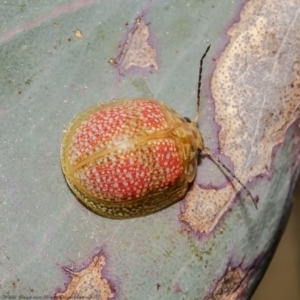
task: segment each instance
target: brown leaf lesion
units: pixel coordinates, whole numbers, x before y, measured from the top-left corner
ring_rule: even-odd
[[[121,48],[118,58],[113,58],[109,59],[109,63],[114,66],[116,66],[121,74],[128,70],[130,67],[149,68],[154,70],[158,70],[158,65],[156,59],[156,49],[150,44],[149,39],[150,35],[149,26],[144,20],[142,16],[136,17],[135,23],[133,27],[129,32],[127,36],[126,40],[124,44]]]
[[[71,276],[71,279],[66,288],[65,292],[57,292],[54,297],[54,299],[59,300],[64,300],[66,299],[80,297],[80,299],[109,299],[114,297],[113,289],[107,279],[103,278],[101,271],[105,264],[105,257],[100,254],[93,258],[93,260],[88,267],[83,269],[79,271],[73,271],[64,267],[65,272]]]
[[[244,270],[241,266],[235,267],[229,266],[223,275],[218,281],[213,290],[210,294],[205,300],[236,300],[247,291],[249,281],[253,272],[253,267]]]
[[[297,13],[299,8],[295,3],[288,6],[281,2],[252,0],[246,3],[241,13],[239,22],[234,24],[229,30],[230,41],[219,58],[212,78],[211,85],[212,96],[215,102],[215,120],[221,128],[219,134],[219,144],[215,147],[222,149],[222,153],[231,159],[234,165],[234,173],[245,185],[255,178],[262,175],[271,175],[272,152],[275,146],[283,141],[287,130],[300,116],[300,88],[300,51],[300,39],[296,38],[300,30],[300,22],[294,20],[300,18]],[[233,199],[242,188],[233,181],[224,188],[218,191],[203,189],[196,185],[191,189],[186,198],[186,210],[180,217],[196,230],[205,233],[211,232],[233,204]],[[251,200],[247,201],[251,206]],[[201,206],[201,210],[196,209]]]

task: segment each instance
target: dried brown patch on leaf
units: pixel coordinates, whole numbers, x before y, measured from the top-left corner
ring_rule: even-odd
[[[248,270],[244,270],[240,267],[235,268],[229,267],[221,278],[212,292],[205,300],[235,300],[240,298],[244,293],[247,289],[249,279],[253,269]]]
[[[78,29],[75,31],[75,35],[78,39],[82,39],[84,37],[82,31]]]
[[[286,2],[269,0],[263,2],[259,0],[253,0],[247,2],[241,13],[240,21],[232,26],[229,31],[230,41],[218,61],[212,80],[212,94],[215,101],[215,120],[220,126],[219,140],[221,152],[228,156],[234,164],[236,176],[245,184],[259,174],[266,174],[270,171],[272,148],[283,141],[287,128],[300,117],[300,14],[299,0]],[[214,190],[209,191],[193,188],[187,198],[187,208],[182,218],[198,231],[209,232],[223,215],[240,186],[233,182],[217,194]],[[211,205],[208,201],[213,201],[216,209],[209,218],[212,220],[203,224],[198,220],[209,219],[205,212]],[[204,207],[204,212],[196,215],[193,209],[198,206]],[[197,192],[197,196],[191,195]]]
[[[102,277],[101,272],[102,269],[105,264],[105,260],[104,256],[100,255],[93,258],[92,262],[87,268],[77,272],[72,271],[68,269],[65,269],[66,272],[71,275],[71,280],[67,287],[65,292],[61,293],[56,293],[55,299],[60,300],[79,297],[81,299],[101,299],[103,300],[112,298],[114,295],[110,286],[110,285],[106,279]]]
[[[198,185],[193,185],[186,197],[186,209],[184,214],[182,214],[181,219],[182,221],[186,221],[192,228],[202,233],[209,233],[218,224],[219,218],[223,215],[224,211],[224,205],[219,199],[220,191],[216,190],[205,190],[201,189]],[[225,188],[222,192],[222,197],[226,196],[229,197],[232,193],[231,189]]]
[[[135,22],[134,28],[129,32],[128,36],[120,54],[117,60],[113,60],[119,68],[121,74],[122,73],[127,70],[131,67],[135,66],[136,67],[145,68],[150,67],[156,70],[159,68],[156,61],[156,49],[149,44],[149,27],[142,18],[143,17],[138,17]]]

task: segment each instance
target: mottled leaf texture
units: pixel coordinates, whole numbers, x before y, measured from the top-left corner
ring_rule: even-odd
[[[37,1],[8,0],[0,2],[0,281],[0,295],[7,300],[58,299],[183,300],[240,300],[249,299],[266,268],[284,227],[292,202],[292,192],[299,173],[300,147],[299,113],[300,75],[300,0],[262,0],[235,1],[227,0],[182,1],[90,0],[41,0]],[[199,61],[209,44],[210,48],[203,62],[199,124],[205,145],[223,161],[259,200],[257,211],[246,193],[226,172],[207,157],[202,157],[193,186],[184,199],[154,214],[125,220],[113,220],[96,215],[79,202],[66,183],[60,164],[60,150],[64,131],[75,116],[94,105],[114,99],[126,98],[157,99],[169,105],[182,116],[195,120]],[[114,126],[123,125],[120,117]]]

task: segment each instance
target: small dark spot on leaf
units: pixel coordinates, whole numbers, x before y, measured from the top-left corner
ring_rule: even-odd
[[[158,291],[161,286],[158,282],[157,284],[157,289]]]
[[[26,8],[26,4],[21,4],[20,7],[20,11],[23,13],[24,12]]]

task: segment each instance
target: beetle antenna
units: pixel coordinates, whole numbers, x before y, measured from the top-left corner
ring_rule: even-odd
[[[243,188],[247,193],[251,199],[256,209],[258,209],[257,205],[257,201],[258,201],[257,197],[253,197],[253,196],[249,190],[246,187],[234,173],[220,160],[218,156],[214,155],[211,151],[211,150],[205,147],[201,152],[201,153],[209,155],[212,159],[220,165],[236,180]]]
[[[200,60],[199,75],[198,80],[197,97],[197,106],[195,122],[197,124],[199,122],[200,116],[200,93],[201,85],[202,75],[203,65],[203,61],[209,50],[211,45],[209,45]]]

